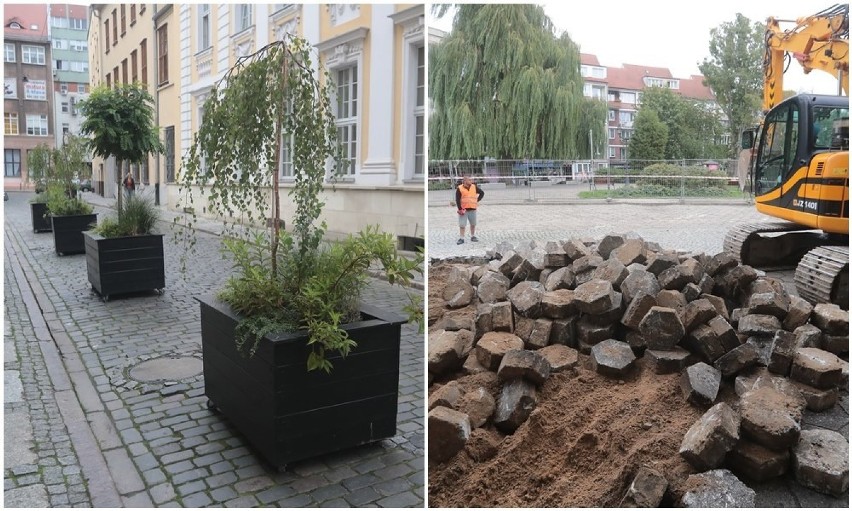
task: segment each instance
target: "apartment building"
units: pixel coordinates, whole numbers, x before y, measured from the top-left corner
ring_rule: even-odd
[[[600,99],[606,99],[608,106],[606,155],[605,160],[610,164],[628,159],[628,145],[634,129],[634,123],[641,101],[642,90],[647,87],[665,87],[687,98],[715,104],[715,96],[710,88],[703,84],[703,76],[692,75],[688,78],[675,78],[668,68],[628,64],[617,67],[602,66],[594,54],[581,54],[581,74],[584,78],[584,96]]]
[[[324,217],[333,233],[351,233],[375,223],[395,235],[423,236],[425,120],[425,36],[422,4],[395,5],[387,4],[183,4],[175,18],[180,25],[179,64],[181,89],[180,104],[171,110],[181,115],[173,124],[178,131],[174,153],[166,164],[169,169],[179,169],[179,156],[189,145],[202,120],[203,105],[212,87],[239,58],[250,54],[288,33],[304,38],[316,49],[320,61],[334,81],[338,134],[349,160],[342,175],[325,197]],[[295,209],[286,196],[293,181],[293,165],[285,157],[278,170],[282,185],[282,219],[291,218]],[[177,173],[167,173],[166,178],[169,206],[178,202]]]
[[[168,56],[177,52],[177,27],[175,23],[169,24],[173,10],[172,4],[135,4],[91,4],[90,9],[90,27],[88,37],[90,74],[92,87],[100,86],[113,87],[117,85],[137,82],[143,85],[155,100],[155,122],[160,128],[161,137],[165,134],[160,119],[161,112],[177,108],[180,85],[174,80],[179,78],[177,63],[169,61]],[[97,192],[106,197],[116,197],[120,181],[127,172],[132,173],[141,192],[151,187],[157,203],[161,199],[160,185],[163,181],[161,155],[151,155],[147,160],[140,163],[124,162],[121,169],[117,168],[114,158],[105,159],[93,157],[93,183]]]
[[[88,29],[89,21],[88,7],[83,5],[51,4],[45,6],[48,14],[48,35],[52,49],[52,64],[53,86],[52,90],[54,111],[54,134],[56,147],[62,147],[64,133],[79,135],[83,118],[80,114],[78,104],[89,96],[89,83]]]
[[[33,183],[27,183],[27,152],[40,144],[55,147],[53,116],[53,83],[51,68],[52,53],[48,37],[47,10],[44,4],[5,4],[4,10],[4,190],[15,190],[31,188]]]

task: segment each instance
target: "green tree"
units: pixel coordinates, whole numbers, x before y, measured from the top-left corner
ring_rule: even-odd
[[[659,160],[664,159],[666,146],[668,139],[668,127],[660,119],[656,111],[649,109],[640,109],[635,120],[635,131],[629,142],[628,150],[630,159],[635,160]]]
[[[43,143],[38,145],[33,149],[27,152],[27,181],[35,183],[35,188],[37,193],[43,192],[46,188],[49,177],[52,175],[53,157],[53,150]]]
[[[721,122],[717,114],[708,108],[705,103],[684,97],[667,88],[657,87],[651,87],[643,89],[641,109],[654,110],[662,122],[667,126],[668,136],[663,159],[693,159],[715,157],[719,155],[714,147],[722,132]]]
[[[164,147],[158,136],[158,128],[154,123],[153,98],[142,85],[136,83],[117,85],[109,89],[104,86],[94,89],[86,100],[80,103],[82,113],[85,118],[81,126],[81,134],[91,136],[89,144],[94,154],[103,158],[116,157],[116,184],[119,185],[123,175],[123,164],[128,163],[142,163],[151,154],[163,153]],[[122,192],[118,192],[118,211],[122,210]]]
[[[699,69],[705,77],[706,82],[715,93],[717,102],[728,120],[731,139],[729,156],[733,157],[738,153],[739,135],[742,130],[755,124],[760,104],[760,97],[762,85],[762,62],[764,51],[764,27],[759,23],[753,23],[738,12],[734,21],[726,22],[711,30],[709,44],[710,57],[699,64]]]
[[[501,158],[574,158],[588,148],[588,130],[593,128],[595,140],[603,140],[606,115],[606,106],[599,100],[592,105],[584,98],[578,46],[566,35],[554,36],[554,27],[540,6],[523,4],[481,5],[464,4],[457,6],[453,29],[442,42],[429,45],[429,88],[433,109],[430,119],[430,155],[433,159],[494,157]],[[442,5],[435,8],[437,16],[444,15],[450,6]]]

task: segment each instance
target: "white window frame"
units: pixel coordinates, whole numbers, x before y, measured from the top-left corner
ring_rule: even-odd
[[[4,62],[9,62],[13,63],[16,62],[16,58],[15,45],[14,43],[4,43]]]
[[[197,51],[202,51],[210,48],[212,44],[211,31],[211,11],[210,4],[199,4],[198,9],[198,15],[199,19],[198,24],[199,29],[198,38],[199,42]]]
[[[253,4],[236,4],[235,15],[235,32],[239,33],[249,29],[254,24],[253,19]]]
[[[608,128],[608,138],[611,140],[615,139],[616,128]]]
[[[22,45],[22,63],[26,64],[41,65],[45,65],[45,48],[41,46],[26,45]],[[35,57],[35,61],[31,60]]]
[[[610,121],[614,121],[616,118],[616,110],[612,109],[609,109],[608,112],[608,120]]]
[[[195,96],[196,108],[196,125],[195,134],[199,131],[203,122],[204,114],[204,105],[209,96],[209,88]],[[208,167],[204,154],[199,154],[199,167],[198,172],[202,177],[208,173]]]
[[[414,138],[414,158],[413,177],[422,179],[425,174],[426,166],[426,146],[427,142],[425,134],[425,118],[426,90],[426,72],[425,68],[426,58],[426,48],[425,44],[415,48],[417,58],[415,65],[416,80],[415,91],[415,105],[413,113],[415,123]]]
[[[612,146],[611,146],[608,148],[609,158],[615,159],[615,150],[616,148]]]
[[[342,173],[343,177],[354,177],[359,167],[359,151],[361,139],[359,135],[360,125],[360,110],[362,103],[360,73],[361,69],[357,62],[334,70],[334,104],[335,121],[338,131],[338,141],[344,146],[346,158],[349,162]],[[346,84],[341,84],[341,75],[346,71]],[[341,116],[341,105],[345,110],[345,116]],[[341,93],[345,94],[346,99],[341,100]]]
[[[426,157],[428,142],[426,135],[426,117],[428,104],[426,66],[428,47],[425,40],[425,30],[423,22],[423,8],[413,7],[396,13],[390,16],[396,27],[400,28],[402,33],[401,51],[402,57],[402,90],[400,120],[400,149],[399,164],[403,183],[408,183],[422,185],[428,164]],[[420,96],[422,92],[422,104],[418,104]],[[420,62],[420,51],[424,53]],[[422,84],[419,80],[422,71]]]
[[[26,130],[28,136],[48,136],[48,118],[46,114],[28,114],[26,117]]]

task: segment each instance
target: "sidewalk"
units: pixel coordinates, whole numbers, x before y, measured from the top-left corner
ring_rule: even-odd
[[[170,222],[176,214],[162,211],[167,271],[165,294],[145,293],[103,302],[89,290],[84,255],[56,256],[51,233],[33,234],[27,193],[13,193],[4,205],[4,315],[5,444],[4,507],[250,507],[265,506],[288,507],[424,506],[424,414],[423,337],[412,324],[404,326],[401,347],[397,434],[391,439],[292,464],[284,474],[269,468],[224,417],[207,409],[201,365],[199,309],[195,296],[217,291],[228,274],[229,263],[221,258],[217,224],[200,220],[197,253],[183,279],[176,270],[182,251],[172,242]],[[405,291],[374,278],[364,299],[397,312],[405,301]],[[156,378],[141,378],[134,370],[147,361],[173,372]],[[99,217],[109,213],[114,201],[87,193],[82,197],[94,203]],[[177,372],[177,359],[186,364]]]

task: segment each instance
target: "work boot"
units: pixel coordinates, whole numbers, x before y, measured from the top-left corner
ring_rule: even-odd
[[[477,242],[479,241],[477,237],[476,236],[472,236],[471,238],[471,242]]]
[[[458,239],[457,244],[460,245],[464,243],[464,239],[463,238],[459,238],[461,239]]]

